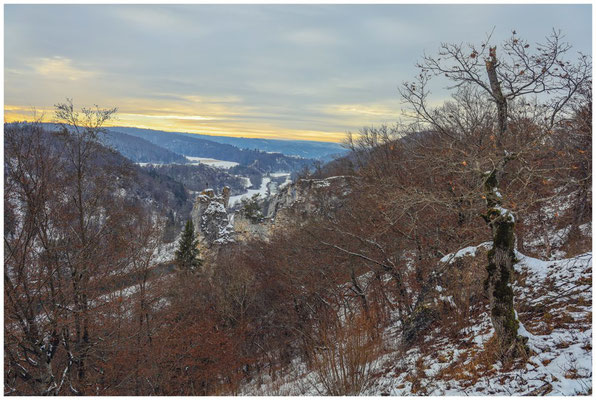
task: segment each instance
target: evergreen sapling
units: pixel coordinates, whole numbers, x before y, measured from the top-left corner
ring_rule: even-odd
[[[190,219],[186,224],[179,243],[178,250],[176,250],[176,263],[181,270],[194,272],[202,265],[202,261],[199,257],[198,240],[195,236],[193,223]]]

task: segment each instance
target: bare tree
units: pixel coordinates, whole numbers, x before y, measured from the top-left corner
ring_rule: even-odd
[[[476,144],[462,154],[462,163],[474,170],[478,178],[478,192],[486,201],[485,221],[492,230],[493,247],[489,254],[486,285],[491,307],[491,319],[505,354],[514,354],[520,340],[517,334],[518,326],[513,307],[513,292],[510,285],[515,259],[515,218],[512,211],[505,207],[503,177],[507,172],[519,175],[525,172],[520,167],[536,148],[573,116],[573,101],[591,82],[591,59],[583,54],[573,63],[565,58],[572,46],[562,42],[560,32],[553,31],[544,44],[533,47],[514,32],[511,37],[503,43],[501,55],[497,54],[497,46],[491,45],[491,35],[478,45],[442,44],[436,56],[425,56],[418,65],[420,72],[416,80],[402,84],[400,93],[414,114],[414,128],[431,130],[449,139],[456,146],[477,135],[480,129],[484,136],[472,143]],[[456,92],[453,103],[435,109],[429,106],[429,82],[436,76],[446,77]],[[527,135],[512,127],[512,123],[518,125],[530,118],[535,134]],[[513,171],[508,167],[515,159],[518,169]]]
[[[63,163],[57,151],[48,146],[48,138],[39,124],[28,125],[5,125],[5,190],[4,195],[5,217],[4,247],[5,251],[4,267],[5,323],[5,393],[35,393],[39,395],[59,394],[64,382],[64,378],[70,367],[68,363],[61,363],[57,352],[61,339],[60,321],[64,319],[66,313],[61,270],[58,264],[61,258],[56,238],[57,231],[52,222],[52,207],[55,202],[55,187],[62,185]],[[19,382],[24,382],[29,389],[25,391]]]
[[[72,184],[65,187],[65,193],[73,203],[67,206],[74,208],[74,212],[63,210],[73,218],[65,219],[65,228],[75,234],[68,238],[69,253],[66,259],[66,265],[70,275],[71,290],[73,305],[73,317],[74,332],[67,328],[65,335],[73,345],[68,350],[76,369],[79,388],[72,388],[76,392],[84,393],[87,368],[86,361],[92,346],[89,315],[90,301],[90,281],[103,265],[98,253],[104,244],[103,239],[108,226],[105,222],[106,201],[114,185],[105,174],[92,173],[93,168],[98,168],[98,162],[92,163],[93,158],[97,159],[99,152],[98,136],[102,131],[102,127],[115,113],[116,109],[101,109],[97,106],[93,109],[83,108],[80,112],[76,111],[71,100],[56,105],[56,116],[61,126],[61,136],[65,144],[65,158],[70,167],[67,171]]]
[[[63,121],[62,130],[57,133],[46,130],[39,124],[5,124],[5,230],[4,235],[5,257],[5,372],[6,392],[21,394],[73,394],[96,393],[98,387],[93,384],[92,374],[101,374],[96,362],[104,358],[103,342],[116,336],[105,329],[105,318],[100,318],[106,306],[102,298],[129,265],[142,265],[144,279],[147,280],[148,255],[153,245],[149,238],[153,219],[141,225],[144,211],[117,194],[117,181],[124,176],[101,157],[107,153],[96,141],[102,125],[115,110],[83,110],[82,114],[75,112],[71,102],[57,106],[57,114]],[[137,234],[125,236],[127,227],[136,226]]]

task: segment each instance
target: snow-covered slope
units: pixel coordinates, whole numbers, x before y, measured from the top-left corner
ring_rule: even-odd
[[[371,364],[372,371],[369,384],[361,394],[368,395],[572,395],[592,393],[592,352],[591,305],[592,253],[588,252],[571,258],[554,261],[545,261],[517,253],[518,262],[515,267],[518,277],[514,286],[518,316],[520,323],[519,334],[528,338],[529,355],[516,364],[508,365],[494,359],[492,338],[494,332],[486,309],[476,314],[458,334],[448,337],[438,329],[428,333],[422,342],[405,350],[401,345],[399,325],[389,326],[384,333],[385,353]],[[268,376],[263,377],[260,386],[253,382],[245,387],[245,393],[267,395],[323,395],[315,373],[296,360],[283,376],[273,380]],[[459,258],[485,257],[487,243],[467,247],[445,257],[443,261],[451,262]]]

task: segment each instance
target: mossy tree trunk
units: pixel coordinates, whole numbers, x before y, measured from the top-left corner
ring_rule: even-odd
[[[515,221],[513,215],[501,206],[501,198],[497,188],[498,182],[498,170],[494,169],[486,178],[484,188],[487,204],[487,212],[485,219],[492,231],[493,247],[488,253],[487,277],[485,285],[489,300],[491,321],[503,355],[505,357],[515,356],[522,340],[518,335],[519,323],[514,312],[513,291],[511,284],[514,271],[513,266],[515,262],[515,237],[514,233]]]
[[[500,346],[502,355],[507,358],[516,356],[522,342],[522,338],[518,336],[519,323],[514,310],[513,297],[513,290],[511,286],[514,271],[513,266],[515,262],[515,220],[510,211],[502,207],[502,199],[499,190],[499,179],[507,163],[513,156],[508,154],[503,147],[503,138],[508,131],[508,115],[507,98],[503,95],[497,72],[498,61],[496,55],[496,47],[490,47],[489,52],[489,57],[486,61],[486,69],[490,84],[492,97],[497,107],[497,131],[495,147],[498,153],[503,154],[501,160],[493,170],[484,177],[484,192],[487,204],[486,221],[492,231],[493,247],[488,253],[487,277],[485,285],[489,300],[491,320]]]

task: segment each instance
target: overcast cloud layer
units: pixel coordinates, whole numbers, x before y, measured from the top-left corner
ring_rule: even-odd
[[[397,86],[415,74],[414,64],[424,52],[433,53],[441,42],[477,42],[495,27],[494,37],[499,41],[509,36],[513,29],[531,42],[541,41],[553,28],[561,29],[576,51],[591,54],[591,5],[497,5],[493,6],[447,5],[328,6],[324,5],[284,6],[208,5],[160,6],[132,5],[5,5],[5,121],[26,118],[32,106],[51,115],[52,105],[71,96],[77,105],[118,106],[120,114],[115,124],[161,129],[237,136],[338,141],[349,131],[355,131],[365,125],[395,122],[399,117],[401,107]]]

